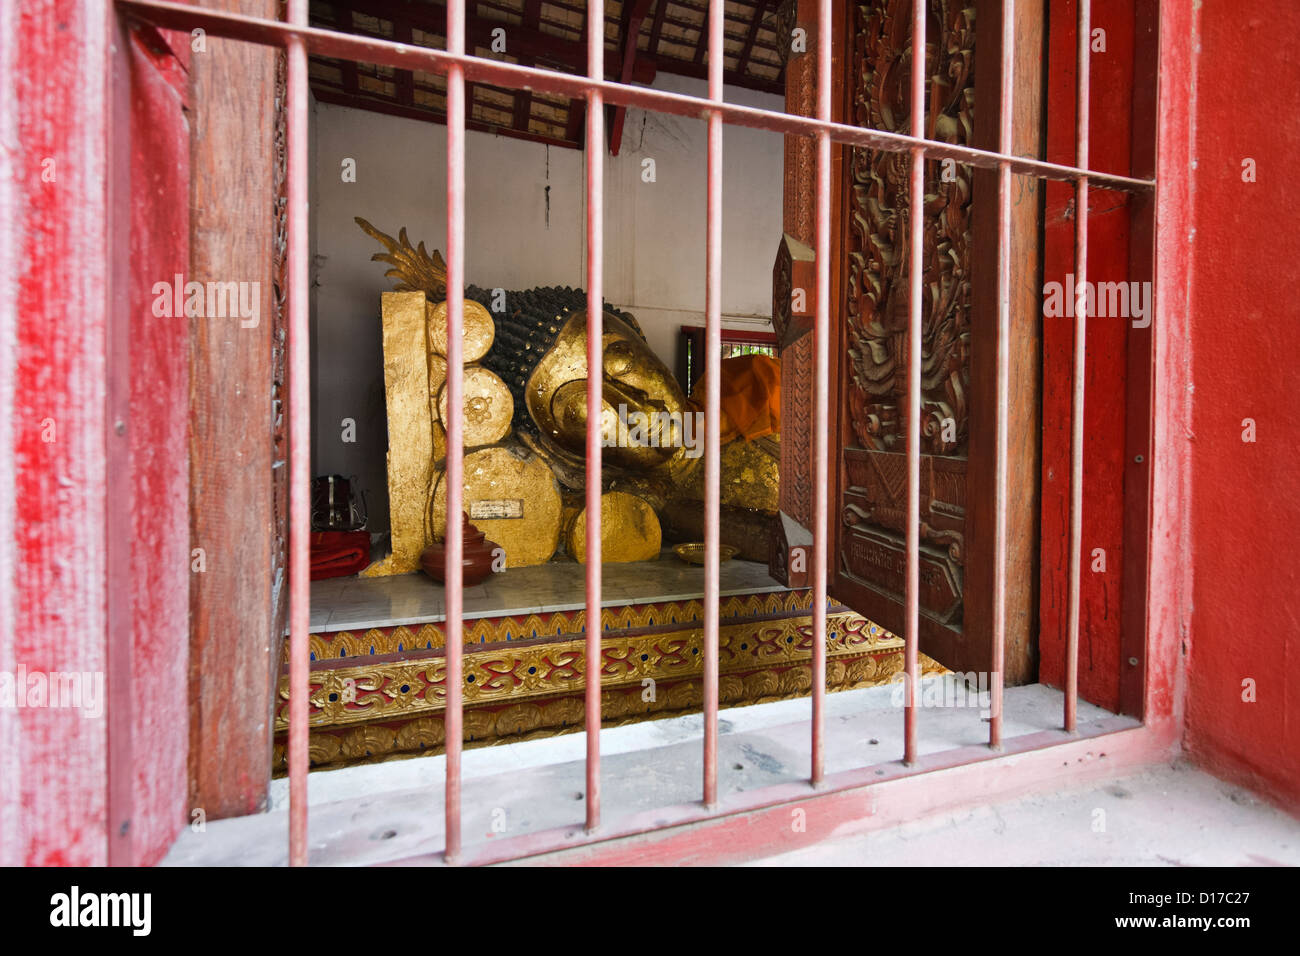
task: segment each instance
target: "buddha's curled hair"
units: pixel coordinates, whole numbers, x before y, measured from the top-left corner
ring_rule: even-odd
[[[554,344],[571,313],[587,308],[586,291],[569,287],[541,287],[520,291],[504,291],[504,309],[493,311],[493,305],[501,306],[500,293],[470,285],[464,295],[487,308],[495,323],[495,342],[481,364],[500,377],[508,386],[514,399],[514,428],[536,433],[536,428],[527,412],[525,393],[527,381],[541,359]],[[631,326],[643,340],[645,335],[632,315],[605,304],[605,311],[614,314]]]

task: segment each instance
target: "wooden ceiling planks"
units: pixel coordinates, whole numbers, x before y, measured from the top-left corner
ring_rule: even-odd
[[[707,74],[706,0],[608,0],[605,6],[605,77],[625,82],[648,84],[660,72],[703,79]],[[586,74],[585,0],[467,0],[466,45],[481,55],[568,73]],[[445,122],[445,81],[430,74],[386,71],[323,57],[312,57],[311,85],[317,100],[436,122]],[[583,148],[583,100],[544,99],[530,92],[485,87],[468,90],[468,128],[573,148]],[[312,0],[310,13],[312,26],[445,49],[446,5],[440,0]],[[778,94],[784,93],[783,68],[769,20],[778,0],[729,0],[725,16],[724,73],[726,84]],[[610,149],[617,154],[624,110],[618,109],[610,126]]]

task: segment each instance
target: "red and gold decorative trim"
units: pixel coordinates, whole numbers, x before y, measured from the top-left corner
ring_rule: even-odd
[[[438,624],[311,635],[313,659],[310,681],[311,761],[316,767],[442,750],[446,673]],[[581,729],[585,683],[584,613],[580,611],[466,622],[467,649],[463,659],[466,743],[479,745]],[[606,609],[603,614],[602,693],[605,721],[610,725],[697,711],[701,703],[702,602],[692,600]],[[780,592],[724,599],[719,638],[720,700],[730,706],[793,698],[810,692],[812,641],[809,592]],[[902,641],[860,616],[837,607],[827,616],[828,688],[838,690],[886,683],[902,669]],[[287,723],[288,677],[281,677],[276,714],[276,766],[281,763]]]

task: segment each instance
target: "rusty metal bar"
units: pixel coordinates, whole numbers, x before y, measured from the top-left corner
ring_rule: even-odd
[[[833,142],[893,152],[909,152],[920,147],[929,159],[950,159],[976,168],[997,169],[1004,160],[1014,173],[1067,182],[1087,175],[1095,187],[1140,193],[1154,191],[1154,180],[1120,176],[945,143],[928,141],[912,136],[823,121],[817,118],[775,112],[608,81],[595,82],[585,77],[377,39],[205,9],[162,0],[115,0],[120,10],[163,28],[203,27],[211,36],[229,37],[266,45],[285,46],[289,37],[302,37],[312,54],[447,75],[455,64],[462,68],[467,79],[511,89],[526,89],[585,100],[589,90],[599,90],[606,105],[633,107],[703,120],[715,111],[728,124],[793,135],[814,136],[824,130]]]
[[[288,247],[287,251],[290,498],[289,521],[290,636],[289,729],[290,825],[289,848],[290,866],[305,866],[308,862],[307,827],[308,776],[310,544],[310,448],[309,251],[309,104],[307,50],[302,38],[293,36],[286,42],[286,62]],[[308,14],[307,0],[291,0],[288,13],[291,24],[306,25]]]
[[[1089,177],[1085,174],[1076,180],[1075,217],[1075,329],[1071,423],[1071,460],[1070,541],[1067,640],[1065,668],[1064,730],[1075,732],[1077,716],[1081,554],[1082,548],[1082,506],[1086,333],[1087,327],[1086,300]],[[1077,31],[1076,158],[1081,168],[1086,169],[1089,155],[1090,59],[1090,0],[1079,0]]]
[[[1005,651],[1007,569],[1008,449],[1010,333],[1011,237],[1011,169],[1005,161],[999,165],[998,190],[998,273],[997,277],[998,327],[995,393],[996,413],[995,485],[994,496],[994,547],[991,673],[989,677],[990,699],[989,746],[994,749],[1002,748],[1002,710]],[[1005,155],[1011,152],[1013,145],[1013,93],[1015,14],[1014,0],[1004,0],[1001,10],[1000,90],[998,151]]]
[[[706,386],[705,419],[705,549],[703,702],[703,802],[708,808],[717,805],[717,771],[719,672],[720,506],[721,286],[722,198],[722,116],[716,109],[708,113],[706,300],[705,367]],[[720,104],[723,100],[723,20],[724,0],[711,0],[709,7],[708,84],[710,102]]]
[[[904,763],[911,767],[917,760],[917,707],[919,700],[919,616],[920,428],[924,198],[924,149],[912,148],[909,205],[909,322],[908,329],[906,421],[907,480],[905,603],[905,635]],[[910,101],[912,136],[915,140],[923,139],[925,131],[925,91],[926,65],[925,0],[913,0],[912,55]]]
[[[817,166],[815,255],[817,268],[816,311],[814,331],[814,493],[812,522],[814,538],[813,554],[811,766],[811,783],[818,787],[824,780],[824,751],[826,672],[827,552],[830,529],[828,523],[829,463],[829,353],[831,140],[824,129],[817,134]],[[818,6],[818,40],[817,119],[829,122],[831,106],[832,21],[830,0],[821,0]]]
[[[462,343],[465,245],[464,211],[465,115],[465,77],[462,67],[455,63],[447,73],[447,232],[446,239],[447,365],[446,480],[447,494],[445,540],[445,686],[446,692],[445,725],[445,861],[455,863],[461,852],[461,758],[463,739],[463,644],[462,621],[463,597],[463,396]],[[465,27],[465,0],[447,0],[447,43],[449,52],[463,54]]]
[[[603,210],[604,112],[600,91],[593,89],[587,95],[585,155],[587,180],[587,364],[586,507],[586,640],[585,644],[586,828],[594,832],[600,821],[601,640],[602,636],[601,439],[603,374],[593,370],[603,369]],[[604,63],[604,0],[588,0],[587,22],[588,74],[592,80],[602,80]]]

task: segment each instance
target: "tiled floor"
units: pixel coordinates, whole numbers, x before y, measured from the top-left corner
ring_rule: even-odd
[[[381,578],[336,578],[311,583],[311,628],[314,632],[435,622],[445,619],[444,588],[419,573]],[[478,618],[584,608],[584,565],[566,562],[553,562],[537,566],[511,569],[489,577],[484,583],[464,590],[464,618]],[[699,598],[703,595],[704,568],[682,562],[669,550],[656,561],[604,565],[602,576],[602,607]],[[770,577],[765,564],[733,559],[721,564],[720,589],[721,596],[779,591],[785,588]]]

